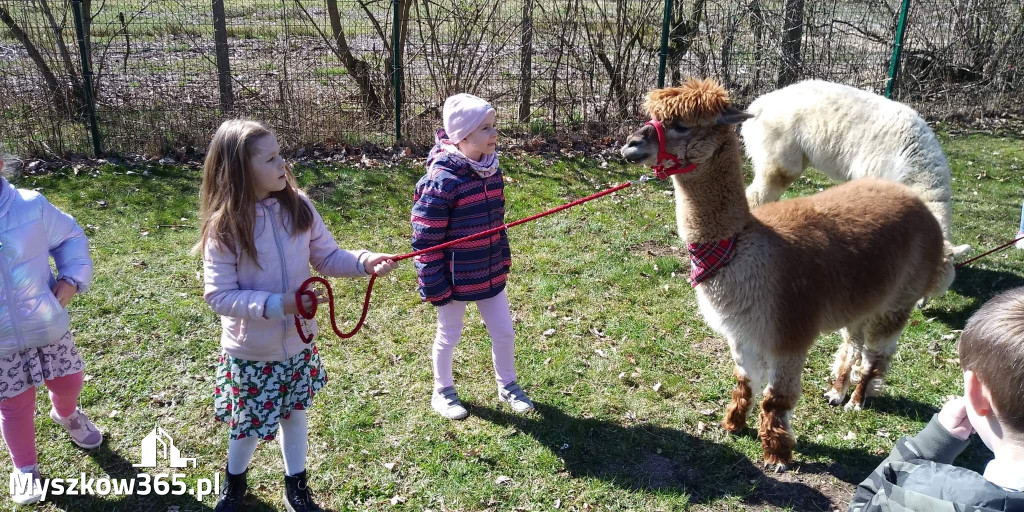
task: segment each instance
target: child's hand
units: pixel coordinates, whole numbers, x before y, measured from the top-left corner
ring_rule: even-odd
[[[965,440],[975,431],[969,420],[966,409],[967,404],[966,398],[962,396],[949,401],[945,404],[938,414],[937,419],[940,424],[951,434],[960,439]]]
[[[299,310],[296,301],[296,296],[294,292],[290,293],[284,294],[282,302],[283,310],[286,315],[299,315]],[[313,302],[308,296],[304,295],[302,297],[304,309],[307,311],[311,311],[313,306]],[[317,303],[324,303],[328,300],[319,289],[314,289],[313,292],[317,299]]]
[[[62,307],[66,307],[73,297],[77,292],[77,287],[64,279],[58,281],[54,288],[53,287],[52,292],[59,302]]]
[[[396,267],[397,263],[391,260],[396,255],[390,254],[374,254],[365,261],[364,266],[367,273],[375,273],[379,276],[384,276]]]

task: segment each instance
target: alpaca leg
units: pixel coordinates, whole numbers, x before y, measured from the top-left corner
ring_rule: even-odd
[[[933,215],[939,223],[944,235],[944,239],[948,241],[951,240],[952,209],[951,202],[948,192],[944,193],[932,192],[926,192],[921,194],[927,208],[931,211]],[[941,196],[939,197],[930,197],[932,196]]]
[[[891,359],[897,348],[899,339],[910,315],[910,309],[902,309],[879,316],[865,326],[865,344],[860,365],[854,368],[856,386],[849,402],[846,406],[847,410],[862,410],[867,396],[875,396],[881,393],[884,383],[884,379],[889,370]]]
[[[746,374],[741,367],[738,366],[733,369],[737,384],[732,393],[731,401],[726,409],[725,417],[722,422],[723,429],[733,433],[739,432],[745,428],[747,418],[749,414],[752,403],[752,391],[750,379]]]
[[[734,375],[738,384],[732,393],[731,401],[727,407],[722,423],[723,429],[735,433],[741,431],[745,428],[748,415],[753,404],[753,393],[764,385],[766,380],[765,367],[765,355],[762,351],[763,346],[755,343],[741,343],[733,339],[728,339],[730,350],[734,363]]]
[[[837,350],[832,368],[832,375],[833,382],[831,387],[824,395],[831,406],[838,406],[842,404],[845,398],[850,382],[851,369],[860,362],[863,344],[863,331],[860,325],[841,329],[843,342]]]
[[[744,140],[744,149],[752,164],[754,175],[752,183],[746,189],[747,200],[752,208],[768,202],[777,201],[788,186],[803,173],[809,163],[798,141],[793,137],[770,130],[762,123],[755,119],[744,124],[741,130]]]
[[[784,471],[791,462],[795,441],[790,424],[792,411],[799,398],[801,387],[801,375],[805,358],[805,354],[777,357],[770,369],[769,383],[765,389],[761,407],[759,432],[765,461],[777,471]]]
[[[952,242],[952,212],[951,201],[948,190],[943,188],[928,190],[919,192],[926,206],[932,213],[938,221],[943,232],[944,239],[948,242]],[[970,253],[971,249],[970,244],[962,244],[955,246],[951,246],[953,259],[958,260]]]
[[[757,169],[753,180],[746,190],[747,201],[751,207],[756,207],[766,203],[779,200],[784,192],[803,172],[803,167],[788,168],[783,166],[768,164],[761,169]]]

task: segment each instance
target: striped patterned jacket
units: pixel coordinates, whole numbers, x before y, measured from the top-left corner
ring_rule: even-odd
[[[487,178],[480,177],[465,158],[445,152],[440,145],[448,136],[440,129],[437,133],[437,142],[428,157],[425,174],[416,185],[411,216],[412,232],[412,248],[417,251],[502,225],[504,221],[503,175],[500,170]],[[467,242],[445,250],[416,257],[415,262],[421,299],[437,306],[445,305],[452,300],[469,301],[481,300],[495,296],[504,289],[508,270],[511,264],[511,255],[506,230],[484,238]]]

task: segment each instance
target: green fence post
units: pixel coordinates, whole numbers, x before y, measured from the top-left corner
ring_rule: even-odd
[[[910,0],[903,0],[896,33],[895,39],[886,86],[885,93],[885,98],[891,98],[893,88],[895,84],[900,61],[906,26],[906,21],[910,5]]]
[[[92,89],[92,73],[84,27],[81,0],[71,0],[75,22],[76,31],[78,40],[83,77],[83,83],[85,99],[88,111],[89,120],[94,156],[99,157],[102,153],[101,148],[99,131],[96,117],[95,106]]]
[[[395,128],[396,144],[400,142],[402,138],[401,131],[401,107],[402,95],[401,86],[402,82],[401,77],[401,65],[400,30],[400,4],[401,0],[392,0],[393,16],[393,31],[392,43],[393,53],[392,57],[393,67]]]
[[[664,11],[660,49],[659,56],[658,87],[664,87],[666,64],[668,53],[668,37],[670,28],[672,5],[672,0],[665,0],[663,12]]]

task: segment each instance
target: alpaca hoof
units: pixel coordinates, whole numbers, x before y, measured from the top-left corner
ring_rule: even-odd
[[[829,405],[834,406],[841,406],[845,398],[843,394],[834,389],[831,389],[824,394],[824,398],[828,401]]]
[[[964,244],[953,247],[953,256],[954,260],[958,260],[968,255],[972,251],[972,247],[968,244]]]
[[[855,402],[854,400],[850,400],[845,406],[845,411],[861,411],[863,408],[863,402]]]

